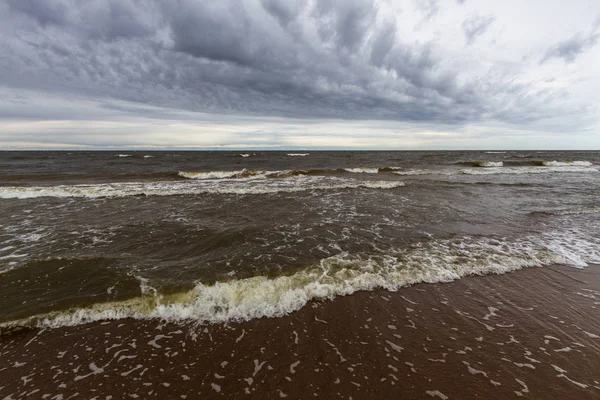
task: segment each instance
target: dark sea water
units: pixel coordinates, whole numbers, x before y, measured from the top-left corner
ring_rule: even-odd
[[[381,287],[392,290],[418,282],[444,282],[475,274],[495,274],[531,266],[562,264],[580,268],[600,261],[600,152],[245,152],[1,152],[0,159],[0,319],[1,325],[36,324],[43,326],[71,325],[94,320],[131,317],[213,322],[282,315],[304,306],[310,299],[323,299]]]

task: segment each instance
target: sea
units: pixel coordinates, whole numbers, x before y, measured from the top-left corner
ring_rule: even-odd
[[[584,269],[589,263],[600,263],[600,152],[582,151],[23,151],[0,151],[0,328],[20,326],[53,328],[129,318],[203,324],[224,323],[282,316],[304,308],[308,303],[380,289],[392,291],[419,283],[445,283],[473,275],[496,275],[525,268],[553,265]]]

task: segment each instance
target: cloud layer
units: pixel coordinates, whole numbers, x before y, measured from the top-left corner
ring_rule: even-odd
[[[417,128],[427,132],[468,132],[479,126],[480,132],[510,130],[590,133],[596,126],[597,105],[578,86],[583,78],[598,86],[597,66],[599,29],[598,22],[575,23],[563,37],[551,35],[546,42],[532,38],[525,49],[511,39],[522,27],[512,27],[508,17],[515,9],[490,9],[464,1],[414,0],[398,2],[367,0],[243,0],[199,1],[117,0],[7,0],[0,4],[0,48],[0,87],[6,96],[0,102],[0,118],[20,126],[19,130],[0,133],[0,143],[23,142],[15,139],[18,135],[36,134],[35,143],[51,142],[68,143],[83,142],[73,131],[27,131],[25,122],[57,120],[114,121],[123,133],[128,122],[155,124],[195,123],[210,120],[204,135],[224,124],[240,126],[257,118],[287,119],[288,126],[304,126],[307,131],[314,122],[328,124],[337,121],[383,121],[392,130],[403,132]],[[133,135],[128,145],[154,143],[155,138]],[[222,133],[214,132],[210,144],[232,144]],[[179,144],[197,143],[188,131],[188,136],[173,133]],[[110,145],[115,138],[87,140],[94,145]],[[245,142],[252,142],[256,133],[246,132]],[[237,135],[235,139],[240,145],[245,137]]]

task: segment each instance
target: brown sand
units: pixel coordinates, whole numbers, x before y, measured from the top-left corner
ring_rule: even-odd
[[[252,399],[281,398],[411,399],[416,398],[482,399],[531,398],[591,399],[600,397],[600,266],[592,265],[586,271],[559,266],[528,269],[500,276],[470,277],[448,284],[422,284],[392,293],[383,290],[363,292],[329,301],[313,303],[284,318],[263,319],[225,325],[187,326],[130,320],[115,321],[49,330],[27,330],[0,336],[0,398],[55,399],[81,398],[116,399],[143,398],[248,398]]]

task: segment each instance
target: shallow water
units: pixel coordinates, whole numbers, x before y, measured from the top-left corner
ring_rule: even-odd
[[[600,153],[596,152],[40,152],[0,152],[0,309],[0,321],[5,325],[16,324],[67,325],[107,318],[165,318],[171,320],[222,321],[281,315],[300,308],[312,299],[328,298],[381,287],[393,290],[417,282],[444,282],[475,274],[500,273],[526,267],[555,263],[578,267],[600,260]]]

